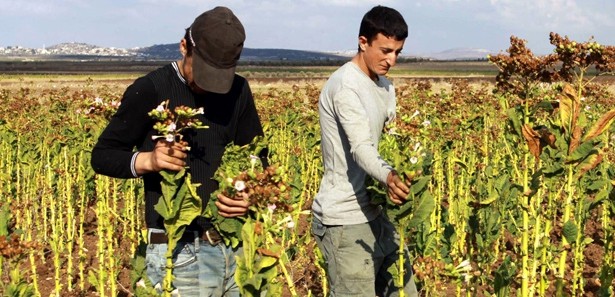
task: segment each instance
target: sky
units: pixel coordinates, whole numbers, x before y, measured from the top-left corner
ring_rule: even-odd
[[[607,45],[615,45],[615,0],[609,0],[379,0],[223,0],[219,1],[201,0],[0,0],[0,46],[18,46],[40,48],[66,42],[81,42],[104,47],[132,48],[180,42],[185,30],[199,14],[216,6],[226,6],[233,10],[246,29],[246,48],[274,48],[323,51],[356,50],[359,26],[362,16],[374,5],[383,5],[397,9],[404,17],[409,27],[409,35],[404,45],[403,55],[417,55],[440,52],[458,48],[485,49],[494,52],[503,52],[509,47],[511,35],[524,39],[535,54],[549,54],[554,48],[549,43],[549,32],[555,32],[579,42],[587,41],[593,36],[595,41]]]

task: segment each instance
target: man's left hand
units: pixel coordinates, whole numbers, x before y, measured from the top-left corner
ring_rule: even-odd
[[[229,218],[233,217],[242,216],[246,214],[250,205],[247,193],[243,192],[238,192],[235,197],[228,197],[218,193],[218,199],[215,203],[218,208],[218,213],[223,216]]]

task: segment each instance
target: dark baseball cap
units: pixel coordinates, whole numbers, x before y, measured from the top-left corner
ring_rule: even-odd
[[[220,6],[205,12],[196,18],[190,27],[190,41],[194,47],[193,51],[192,64],[194,81],[198,87],[206,91],[223,94],[228,92],[232,85],[234,79],[236,66],[243,48],[245,37],[244,27],[230,9]]]

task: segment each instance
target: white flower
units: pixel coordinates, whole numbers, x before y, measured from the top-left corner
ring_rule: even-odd
[[[234,185],[234,187],[238,192],[243,191],[246,187],[245,183],[243,181],[239,180],[237,180]]]
[[[286,228],[291,229],[293,229],[295,226],[294,220],[293,222],[292,220],[290,221],[286,224]]]
[[[584,107],[585,111],[588,111],[592,108],[589,106],[585,106],[585,109]]]
[[[167,130],[168,132],[172,132],[176,130],[176,124],[174,123],[172,123],[167,126]]]
[[[273,212],[276,208],[277,206],[274,204],[268,204],[268,206],[267,207],[269,212],[272,213],[273,213]]]
[[[175,138],[173,134],[168,134],[166,135],[165,136],[165,140],[168,142],[174,142]]]
[[[398,135],[398,133],[396,131],[396,127],[393,127],[391,128],[387,131],[388,136],[389,135]]]
[[[422,122],[422,125],[425,127],[430,126],[431,122],[428,120],[426,120]]]
[[[472,267],[470,261],[466,259],[467,260],[462,261],[455,269],[459,271],[463,271],[467,272],[471,271]]]
[[[164,109],[164,104],[161,104],[157,106],[156,111],[160,112],[164,112],[165,108]]]
[[[417,142],[414,146],[413,150],[416,151],[421,147],[421,143],[419,142]]]
[[[413,164],[416,164],[418,162],[418,158],[413,156],[413,157],[410,158],[410,162]]]
[[[201,107],[197,109],[196,114],[204,114],[204,109],[205,108]]]
[[[102,98],[98,97],[96,97],[94,101],[95,104],[98,105],[103,105],[104,103]]]
[[[250,160],[251,168],[253,169],[256,164],[258,159],[259,159],[259,157],[252,155],[250,155]]]
[[[417,110],[415,110],[415,111],[411,117],[409,118],[413,118],[419,115],[421,113]]]

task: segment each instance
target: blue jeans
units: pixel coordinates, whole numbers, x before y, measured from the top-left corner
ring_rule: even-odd
[[[181,297],[218,297],[225,296],[239,297],[239,290],[234,279],[234,274],[236,266],[235,255],[241,254],[241,248],[233,249],[221,243],[215,246],[197,238],[195,242],[179,242],[174,253],[174,268],[173,272],[174,278],[173,284]],[[148,244],[146,254],[147,275],[154,286],[161,285],[165,274],[167,244]],[[162,230],[150,229],[150,232],[165,232]]]
[[[399,237],[393,225],[381,214],[374,220],[366,223],[353,225],[338,225],[334,226],[322,224],[317,218],[313,218],[312,227],[312,232],[319,248],[322,252],[327,266],[327,279],[330,285],[330,297],[355,296],[373,297],[378,296],[399,296],[399,289],[394,283],[393,276],[387,269],[392,265],[396,265],[399,260]],[[406,296],[413,297],[419,296],[412,276],[412,269],[407,248],[404,246],[404,265],[403,290]]]

